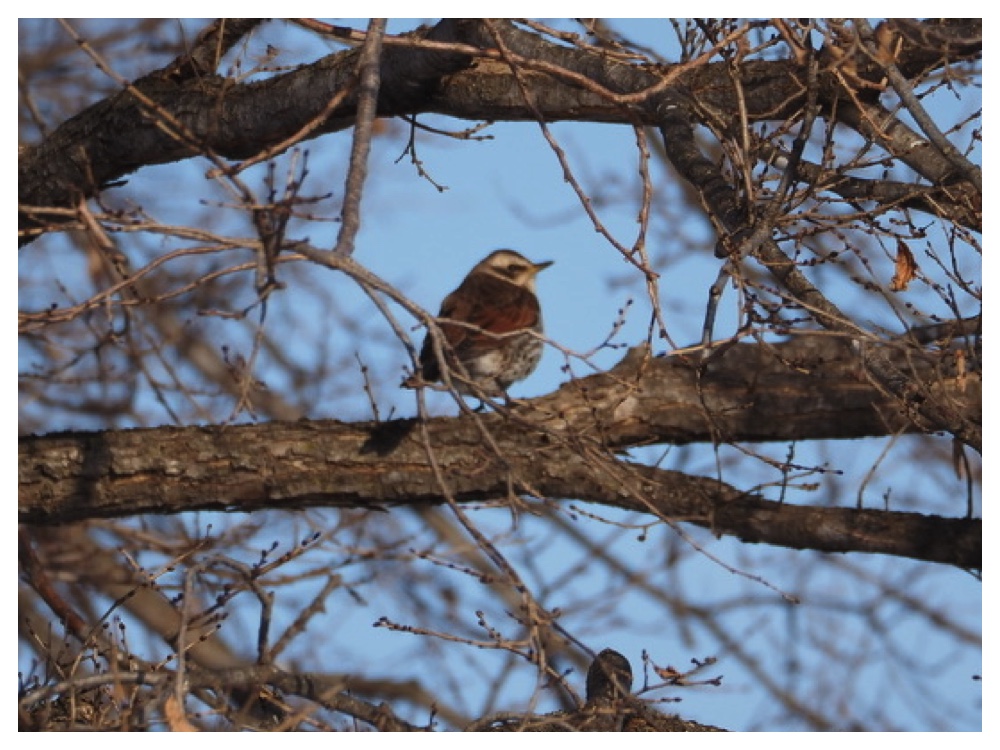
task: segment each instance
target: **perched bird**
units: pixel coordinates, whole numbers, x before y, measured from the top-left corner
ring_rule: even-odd
[[[591,704],[604,700],[617,700],[628,696],[631,692],[633,677],[631,666],[627,658],[613,649],[607,648],[600,652],[592,662],[587,674],[586,683],[586,694],[587,702]]]
[[[607,648],[600,652],[592,662],[586,677],[586,703],[578,708],[539,715],[508,716],[498,719],[488,717],[469,726],[466,731],[567,732],[716,732],[725,730],[714,726],[687,720],[675,715],[662,714],[645,701],[631,693],[633,678],[631,666],[627,658],[613,649]]]
[[[543,331],[539,302],[536,295],[535,278],[538,273],[551,265],[552,261],[534,263],[513,250],[501,249],[490,254],[473,268],[459,286],[444,299],[438,316],[444,340],[441,346],[452,382],[458,392],[467,395],[477,395],[476,387],[489,396],[504,396],[512,384],[529,376],[536,368],[541,358],[543,342],[537,335]],[[441,363],[436,355],[434,337],[428,332],[420,353],[420,370],[403,383],[404,387],[413,388],[423,383],[443,380]]]

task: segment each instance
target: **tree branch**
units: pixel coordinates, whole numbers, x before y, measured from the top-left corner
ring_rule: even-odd
[[[236,84],[229,79],[208,75],[177,80],[175,62],[136,81],[120,93],[96,103],[62,125],[39,145],[25,148],[19,153],[20,240],[22,244],[45,232],[52,222],[34,208],[73,206],[80,197],[92,197],[114,181],[142,167],[176,161],[209,152],[227,159],[247,158],[296,133],[324,111],[337,92],[351,85],[357,74],[360,51],[352,50],[328,56],[309,66],[259,82]],[[465,67],[470,60],[466,55],[394,45],[382,54],[378,110],[381,115],[417,112],[443,76]],[[359,93],[354,91],[330,114],[322,126],[308,132],[310,137],[354,126]],[[414,33],[415,38],[450,36],[453,21],[447,19],[431,29],[423,28]],[[184,130],[184,137],[177,137],[176,128],[161,127],[166,114]],[[155,112],[145,102],[155,102]]]
[[[96,103],[62,125],[44,141],[19,152],[20,243],[29,242],[57,221],[39,209],[74,206],[80,196],[92,197],[110,183],[142,167],[190,158],[206,149],[225,159],[247,159],[295,135],[319,116],[327,116],[322,126],[307,130],[309,138],[353,126],[359,97],[354,91],[327,115],[327,105],[354,80],[359,50],[336,53],[295,71],[260,82],[240,84],[206,72],[211,44],[219,33],[219,51],[253,27],[253,22],[208,27],[191,55],[136,81],[121,93]],[[740,96],[750,121],[775,120],[791,115],[803,105],[802,71],[795,60],[749,61],[742,65],[739,95],[724,63],[651,67],[625,64],[603,56],[559,45],[505,22],[504,42],[528,63],[526,79],[545,83],[533,90],[536,108],[550,121],[562,120],[659,124],[657,105],[674,89],[683,88],[707,110],[729,117]],[[518,120],[533,119],[508,65],[488,60],[498,56],[479,22],[445,19],[431,28],[420,28],[411,34],[386,40],[381,62],[378,115],[384,117],[435,111],[467,119]],[[904,74],[980,55],[982,41],[970,29],[925,23],[905,26],[906,41],[896,65]],[[164,130],[142,100],[147,99],[181,123],[190,137],[179,140]],[[908,40],[936,33],[950,33],[953,40],[946,58]],[[836,87],[824,86],[826,108],[836,96]],[[844,120],[857,128],[868,128],[866,117]],[[473,68],[468,68],[477,50],[487,60]],[[852,107],[841,102],[845,117]],[[677,80],[665,88],[664,78]],[[203,75],[188,72],[192,65]]]
[[[700,368],[681,356],[654,360],[638,349],[609,372],[572,381],[550,396],[521,404],[511,412],[433,419],[426,424],[429,441],[459,503],[508,497],[511,487],[641,512],[695,524],[749,541],[820,550],[879,552],[970,567],[980,566],[980,521],[969,519],[942,519],[914,514],[826,507],[805,507],[770,501],[755,491],[744,492],[717,480],[633,464],[610,451],[655,442],[801,438],[887,434],[913,428],[878,391],[858,379],[848,350],[819,337],[770,347],[737,346]],[[19,439],[19,521],[50,525],[88,518],[219,509],[244,511],[329,506],[380,509],[387,505],[441,502],[440,490],[414,420],[351,424],[327,421],[59,434]],[[962,397],[956,388],[951,395],[973,413],[978,408],[975,381]],[[498,451],[484,447],[481,428],[489,433]]]

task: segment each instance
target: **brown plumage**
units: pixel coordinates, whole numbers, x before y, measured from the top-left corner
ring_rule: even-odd
[[[535,291],[535,276],[552,262],[534,263],[513,250],[497,250],[478,263],[455,290],[444,299],[438,316],[444,340],[442,344],[452,383],[460,393],[473,395],[476,387],[491,396],[503,395],[514,382],[524,379],[534,371],[541,358],[543,343],[536,335],[543,331],[540,307]],[[442,381],[442,368],[435,351],[434,339],[429,333],[424,341],[420,355],[420,372],[404,381],[404,387],[415,387],[422,382]]]
[[[633,677],[631,666],[627,658],[613,649],[607,648],[600,652],[592,662],[587,674],[586,683],[586,695],[588,703],[594,703],[603,700],[616,700],[628,696],[631,692]]]

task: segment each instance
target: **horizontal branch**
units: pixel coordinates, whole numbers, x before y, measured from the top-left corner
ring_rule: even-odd
[[[68,208],[140,168],[207,154],[223,159],[242,159],[266,152],[308,130],[308,139],[353,126],[356,110],[357,50],[347,50],[262,81],[239,83],[210,73],[204,53],[187,56],[128,85],[124,90],[95,104],[66,121],[41,143],[19,149],[18,167],[21,243],[29,242],[57,221],[36,208]],[[533,120],[539,111],[548,122],[558,120],[658,124],[657,103],[661,95],[679,87],[702,106],[726,117],[742,109],[750,122],[784,119],[801,109],[804,95],[799,62],[793,59],[742,61],[738,87],[729,64],[715,62],[683,69],[665,93],[663,83],[676,66],[627,65],[604,56],[556,44],[549,39],[506,24],[507,42],[529,66],[522,74],[531,87],[534,106],[529,108],[508,64],[498,61],[491,39],[476,20],[445,19],[434,26],[387,40],[382,55],[378,116],[385,117],[435,112],[472,120]],[[976,58],[981,54],[981,24],[971,18],[967,24],[890,22],[904,31],[897,67],[912,76],[957,60]],[[205,32],[209,41],[217,31],[231,43],[255,21],[215,25]],[[923,34],[951,40],[945,51],[915,41]],[[831,107],[840,94],[832,87],[826,106]],[[328,106],[340,95],[343,101],[331,110]],[[485,58],[470,68],[476,54]],[[964,216],[976,208],[950,213]]]
[[[354,424],[326,421],[53,434],[19,439],[19,522],[38,524],[62,523],[81,519],[209,510],[297,509],[314,506],[382,509],[392,505],[442,502],[443,491],[426,455],[432,449],[451,494],[459,503],[507,498],[511,492],[553,498],[568,498],[649,513],[661,518],[692,523],[748,541],[819,550],[876,552],[971,567],[980,566],[981,529],[979,520],[935,518],[919,514],[782,504],[712,479],[630,463],[613,451],[656,442],[723,441],[733,439],[806,439],[808,429],[827,438],[892,433],[905,429],[906,423],[876,391],[850,373],[850,358],[835,359],[833,339],[817,337],[771,347],[744,345],[733,347],[701,369],[681,357],[651,358],[636,349],[610,372],[570,381],[552,395],[517,405],[509,411],[444,418]],[[832,359],[817,360],[820,350]]]

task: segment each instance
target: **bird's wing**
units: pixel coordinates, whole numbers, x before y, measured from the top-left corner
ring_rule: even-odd
[[[488,349],[503,340],[484,331],[500,335],[534,327],[540,320],[540,311],[537,299],[530,291],[511,283],[486,274],[473,274],[465,279],[462,285],[444,299],[438,317],[442,321],[440,327],[448,346],[460,360],[482,349]],[[433,350],[432,338],[429,334],[424,341],[420,356],[421,366],[424,378],[431,381],[440,379],[440,367]],[[447,323],[448,319],[466,324]]]
[[[443,302],[440,318],[464,322],[468,326],[450,325],[442,322],[442,329],[451,346],[457,350],[494,346],[503,341],[496,336],[536,327],[540,318],[540,309],[536,296],[528,290],[505,281],[486,275],[472,278]]]

